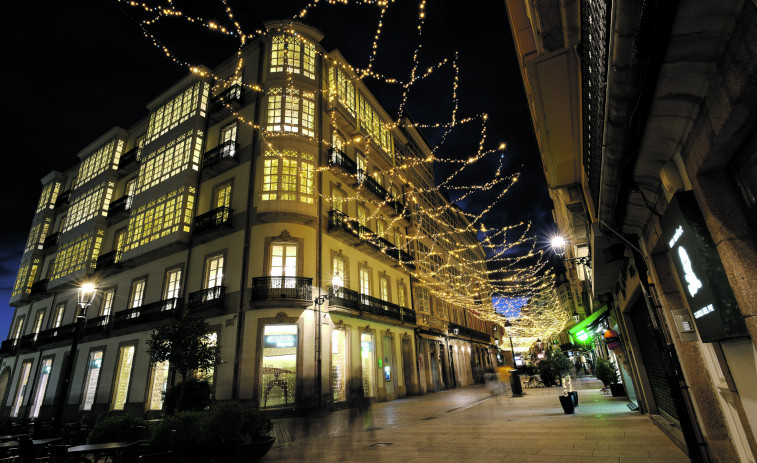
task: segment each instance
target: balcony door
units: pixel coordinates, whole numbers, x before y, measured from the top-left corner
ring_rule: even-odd
[[[271,250],[271,269],[270,267],[271,285],[274,288],[293,288],[296,286],[297,266],[297,258],[298,246],[295,244],[273,244]]]
[[[224,207],[230,207],[231,201],[231,182],[227,182],[222,184],[215,187],[214,191],[214,195],[213,209]]]

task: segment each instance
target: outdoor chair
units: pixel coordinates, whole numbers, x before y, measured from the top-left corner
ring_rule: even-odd
[[[163,463],[171,461],[173,455],[172,451],[165,451],[161,452],[153,453],[142,455],[137,459],[138,463]]]

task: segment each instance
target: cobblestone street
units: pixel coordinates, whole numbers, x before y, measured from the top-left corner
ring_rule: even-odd
[[[373,405],[361,414],[351,410],[341,410],[308,419],[290,418],[274,420],[277,443],[265,458],[265,462],[303,461],[310,462],[332,461],[361,463],[379,461],[423,462],[453,461],[502,462],[538,461],[543,462],[688,462],[686,455],[645,416],[629,410],[625,398],[616,398],[600,393],[601,383],[591,377],[574,380],[574,388],[579,394],[579,406],[573,415],[564,415],[557,396],[563,392],[560,387],[527,389],[523,398],[512,398],[509,393],[492,396],[485,386],[461,388]]]

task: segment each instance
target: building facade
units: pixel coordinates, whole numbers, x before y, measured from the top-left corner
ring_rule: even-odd
[[[382,401],[475,382],[474,370],[493,363],[493,324],[484,321],[483,310],[491,308],[490,289],[464,255],[458,262],[439,258],[441,243],[464,242],[473,262],[484,261],[466,218],[435,190],[431,167],[421,162],[431,151],[412,124],[395,124],[340,54],[322,49],[320,31],[298,22],[268,22],[266,33],[213,71],[200,67],[148,104],[149,116],[128,129],[114,128],[78,153],[81,161],[66,172],[52,172],[42,180],[43,188],[10,302],[16,308],[10,334],[1,346],[0,387],[3,417],[40,419],[51,416],[56,400],[65,403],[65,416],[160,412],[163,391],[176,381],[169,364],[151,364],[145,346],[154,328],[170,319],[187,315],[204,318],[213,328],[206,341],[219,345],[223,361],[207,374],[218,400],[248,400],[263,408],[298,409],[345,406],[356,397]],[[77,352],[69,352],[76,332],[77,287],[92,280],[99,290],[87,313]],[[70,395],[59,398],[65,365],[73,354]],[[433,197],[433,207],[417,205]],[[435,232],[427,234],[430,214]]]
[[[757,229],[755,225],[757,93],[754,83],[757,75],[757,5],[751,1],[698,2],[688,1],[661,3],[583,0],[550,5],[527,0],[506,0],[508,12],[544,169],[554,202],[556,221],[570,240],[565,262],[576,292],[587,292],[589,313],[610,312],[609,324],[619,333],[621,346],[615,344],[630,399],[687,452],[692,461],[755,462],[757,453],[757,350],[756,295]]]

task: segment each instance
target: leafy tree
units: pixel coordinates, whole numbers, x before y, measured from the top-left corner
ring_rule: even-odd
[[[596,377],[603,383],[605,387],[618,382],[618,369],[612,361],[598,356],[596,366]]]
[[[184,385],[189,377],[196,372],[206,372],[221,362],[219,345],[210,345],[207,341],[207,337],[210,332],[210,326],[206,321],[190,317],[185,317],[180,319],[172,320],[164,324],[154,331],[147,343],[149,347],[147,352],[153,362],[159,362],[168,361],[171,368],[175,369],[182,377],[179,396],[175,409],[180,410],[184,392]]]

